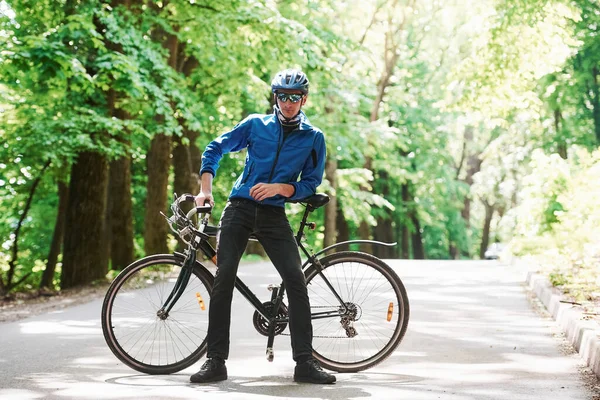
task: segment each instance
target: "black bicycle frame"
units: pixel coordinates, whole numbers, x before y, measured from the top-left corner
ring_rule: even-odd
[[[181,271],[176,281],[173,289],[167,298],[162,307],[158,310],[157,315],[161,318],[166,318],[171,310],[183,293],[187,285],[192,274],[193,267],[197,259],[197,255],[194,246],[190,246],[185,254],[177,253],[182,255],[184,259]],[[212,258],[216,253],[208,241],[209,236],[201,232],[197,232],[192,239],[193,242],[198,244],[198,245],[206,255]]]
[[[311,313],[311,319],[329,318],[343,315],[348,311],[347,306],[332,284],[322,272],[323,267],[317,257],[330,249],[343,245],[367,243],[386,246],[393,246],[397,243],[389,243],[367,240],[355,240],[337,243],[316,253],[310,252],[301,242],[305,227],[310,225],[313,230],[315,225],[306,222],[309,214],[313,210],[311,206],[307,206],[304,213],[299,229],[295,237],[298,246],[306,256],[307,260],[302,266],[303,270],[310,265],[314,265],[322,279],[341,305],[335,310]],[[276,324],[289,322],[289,317],[277,318],[276,316],[283,301],[285,290],[283,282],[279,286],[277,295],[271,300],[274,306],[272,313],[268,310],[249,287],[238,277],[235,282],[235,287],[240,293],[255,309],[261,315],[267,320],[272,329]],[[193,266],[196,261],[196,252],[193,247],[185,257],[184,265],[172,291],[159,312],[166,316],[180,297],[188,283],[192,273]],[[194,240],[198,248],[210,259],[215,260],[216,251],[208,241],[209,235],[199,232],[199,240]]]
[[[314,255],[307,250],[301,242],[305,227],[309,224],[306,221],[311,210],[308,206],[305,210],[299,229],[295,238],[298,246],[308,258],[302,267],[303,269],[310,263],[317,266],[318,272],[334,295],[340,303],[340,309],[315,313],[311,313],[311,319],[316,319],[329,318],[339,316],[347,311],[347,307],[342,299],[326,277],[322,273],[321,265]],[[289,322],[289,318],[277,318],[276,316],[283,301],[283,297],[285,292],[285,287],[282,281],[279,287],[277,295],[274,300],[273,314],[270,313],[263,304],[245,283],[240,279],[236,277],[235,287],[246,300],[249,301],[259,314],[269,321],[272,330],[277,323],[285,323]]]
[[[181,271],[176,281],[173,289],[161,308],[157,313],[158,316],[162,318],[166,318],[171,310],[183,293],[187,285],[192,274],[192,270],[196,260],[196,251],[189,251],[185,258]]]

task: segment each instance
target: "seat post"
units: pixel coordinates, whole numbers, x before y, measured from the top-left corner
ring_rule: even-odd
[[[303,235],[303,233],[304,229],[306,225],[306,221],[310,212],[311,212],[310,207],[311,206],[307,204],[305,209],[304,214],[297,233],[296,237],[296,241],[299,246]]]

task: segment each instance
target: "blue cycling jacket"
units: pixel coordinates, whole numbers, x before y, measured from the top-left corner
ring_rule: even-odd
[[[300,200],[314,194],[323,177],[326,157],[326,150],[323,133],[311,125],[306,116],[301,111],[301,121],[299,127],[284,137],[280,120],[273,114],[264,115],[252,114],[238,124],[229,132],[223,134],[207,145],[202,157],[202,165],[200,173],[208,172],[215,176],[222,156],[227,153],[248,149],[243,173],[236,181],[230,194],[229,198],[243,198],[252,199],[249,192],[254,185],[260,183],[288,183],[294,186],[295,191],[290,200]],[[265,199],[260,203],[284,207],[286,198],[280,195]]]

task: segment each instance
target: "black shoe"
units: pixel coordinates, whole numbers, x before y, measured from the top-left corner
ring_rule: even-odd
[[[331,384],[335,382],[337,377],[324,371],[317,360],[311,359],[301,364],[297,364],[295,368],[294,379],[295,382],[311,383],[320,384]]]
[[[224,360],[217,358],[210,358],[203,364],[199,372],[195,374],[190,377],[190,381],[193,383],[206,383],[211,382],[222,381],[227,379],[227,371]]]

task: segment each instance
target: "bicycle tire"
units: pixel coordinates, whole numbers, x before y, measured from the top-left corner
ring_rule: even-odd
[[[389,357],[403,339],[407,329],[410,311],[406,290],[400,278],[385,262],[369,254],[358,252],[347,251],[331,254],[321,259],[322,271],[344,302],[355,308],[356,315],[349,328],[345,328],[341,317],[313,319],[313,356],[327,369],[338,372],[358,372],[372,367]],[[340,309],[340,303],[319,273],[319,268],[313,264],[306,268],[305,272],[312,313]],[[389,338],[380,338],[374,337],[379,333],[389,334]],[[366,349],[372,345],[375,349]]]
[[[184,292],[170,312],[166,319],[159,318],[157,314],[169,294],[183,264],[184,256],[176,253],[175,255],[168,254],[152,255],[136,261],[121,271],[111,284],[105,296],[101,314],[103,335],[108,346],[117,358],[132,369],[148,374],[171,374],[187,368],[199,360],[206,352],[206,336],[208,325],[208,313],[209,301],[213,286],[214,278],[204,266],[197,261]]]

